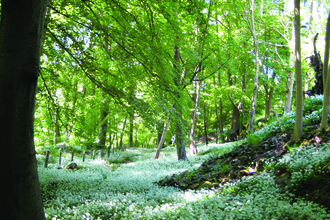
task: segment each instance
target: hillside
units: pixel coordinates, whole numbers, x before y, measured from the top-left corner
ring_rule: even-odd
[[[87,159],[83,163],[80,157],[75,160],[79,169],[57,169],[58,165],[55,157],[50,158],[51,163],[47,169],[43,167],[43,156],[38,155],[40,182],[47,219],[329,219],[330,215],[327,211],[329,200],[329,191],[328,187],[330,159],[329,138],[329,130],[319,136],[315,136],[320,114],[319,106],[322,101],[320,96],[306,101],[305,106],[305,122],[304,139],[300,145],[288,145],[294,121],[293,113],[286,115],[279,120],[260,130],[245,140],[236,143],[199,145],[199,156],[190,156],[187,161],[177,161],[175,148],[169,147],[163,149],[158,160],[152,159],[156,149],[128,149],[124,152],[112,153],[109,159]],[[65,164],[70,161],[69,155],[63,159]]]

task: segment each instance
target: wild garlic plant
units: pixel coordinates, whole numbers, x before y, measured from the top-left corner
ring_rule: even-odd
[[[77,170],[57,169],[58,164],[51,164],[47,169],[39,165],[39,175],[47,219],[155,219],[284,219],[288,218],[299,219],[326,219],[330,217],[323,208],[311,203],[299,199],[293,203],[290,195],[284,195],[280,194],[271,174],[267,173],[244,179],[236,183],[232,182],[218,189],[195,191],[184,191],[171,187],[160,187],[154,183],[168,175],[180,173],[186,170],[197,169],[204,160],[208,158],[208,155],[189,157],[187,161],[177,161],[175,148],[165,148],[162,152],[158,160],[152,159],[155,152],[141,149],[132,149],[137,160],[126,164],[122,164],[117,169],[112,170],[108,161],[104,160],[95,160],[87,159],[83,164],[80,158],[75,161],[81,169]],[[125,156],[129,153],[132,157],[133,152],[124,152]],[[221,146],[217,145],[217,149],[221,151]],[[69,158],[64,158],[65,162],[69,162]]]

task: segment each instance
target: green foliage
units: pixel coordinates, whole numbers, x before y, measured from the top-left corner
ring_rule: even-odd
[[[302,148],[291,148],[292,153],[289,155],[287,155],[274,167],[278,170],[286,170],[290,172],[293,183],[298,184],[304,179],[306,179],[318,174],[318,173],[322,173],[329,172],[329,167],[325,166],[330,162],[330,149],[328,144],[325,144],[316,149],[314,146],[309,146]]]
[[[323,95],[314,95],[316,96],[312,96],[305,100],[303,108],[303,114],[305,115],[312,114],[313,112],[321,110],[323,107]]]
[[[224,154],[228,153],[242,142],[230,142],[232,143],[228,143],[217,145],[216,144],[202,145],[198,146],[198,151],[199,149],[198,155],[206,155],[208,154],[214,156],[220,156]]]
[[[253,147],[253,149],[257,147],[262,140],[262,137],[260,135],[253,133],[255,134],[250,134],[246,139],[247,142],[252,149]]]
[[[122,152],[117,152],[114,154],[110,154],[110,158],[108,159],[109,163],[126,163],[136,161],[136,157],[140,155],[141,154],[138,154],[133,151],[126,151]]]
[[[140,160],[134,162],[120,165],[113,169],[107,161],[87,159],[84,165],[85,169],[76,170],[56,169],[57,164],[50,164],[47,170],[40,163],[39,170],[39,175],[47,219],[149,219],[260,219],[325,219],[330,218],[325,209],[302,199],[294,198],[292,194],[281,194],[280,190],[274,182],[274,177],[271,169],[266,173],[241,179],[238,183],[229,183],[216,190],[189,191],[184,192],[172,187],[159,187],[153,183],[169,175],[180,173],[186,170],[193,171],[210,155],[190,157],[188,161],[177,161],[175,148],[167,147],[161,154],[158,160],[152,159],[156,150],[144,149],[133,149],[129,151],[115,153],[112,158],[136,157]],[[317,150],[313,148],[307,148],[300,151],[296,150],[285,158],[279,164],[289,164],[285,167],[292,172],[311,171],[315,168],[329,170],[328,162],[330,153],[327,146],[322,146]],[[226,145],[211,146],[220,149]],[[63,159],[64,163],[69,160],[69,155]],[[77,158],[78,166],[83,163]],[[206,146],[201,146],[202,150],[206,150]],[[228,169],[227,165],[221,167]],[[228,144],[228,148],[234,144]],[[42,157],[38,156],[38,161]]]

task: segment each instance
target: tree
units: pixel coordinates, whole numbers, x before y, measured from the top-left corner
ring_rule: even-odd
[[[301,137],[302,133],[303,121],[303,93],[302,89],[303,87],[301,69],[301,51],[300,30],[300,0],[295,0],[294,3],[294,19],[295,41],[295,64],[296,86],[296,110],[295,125],[294,132],[292,137],[292,141],[295,142],[299,141]]]
[[[1,176],[2,180],[0,184],[1,208],[1,219],[21,220],[40,219],[45,219],[41,196],[37,170],[37,164],[34,146],[34,110],[40,58],[43,28],[47,4],[46,0],[21,0],[17,1],[1,1],[0,54],[0,103],[0,136],[2,144],[0,164],[2,168]]]
[[[329,14],[326,28],[326,32],[325,41],[326,41],[325,48],[324,62],[323,71],[323,81],[324,79],[323,85],[327,85],[324,88],[324,94],[323,109],[322,118],[319,130],[321,131],[327,127],[327,121],[329,113],[329,105],[330,85],[330,81],[329,72],[330,66],[328,66],[329,60],[330,40],[330,12]]]
[[[249,1],[249,8],[245,10],[245,20],[247,22],[248,26],[253,38],[254,51],[255,57],[256,66],[255,71],[254,85],[253,94],[252,98],[250,115],[249,132],[252,133],[254,132],[254,127],[255,111],[257,100],[258,83],[259,79],[259,36],[261,21],[263,13],[263,1],[261,1],[260,12],[260,17],[259,24],[257,32],[256,33],[254,12],[255,6],[255,2],[256,1],[253,0]],[[246,11],[251,11],[250,13],[246,12]]]
[[[190,154],[192,155],[196,155],[197,153],[196,142],[195,137],[195,133],[197,116],[199,100],[200,90],[200,81],[195,81],[197,82],[193,82],[193,86],[195,89],[195,91],[193,91],[192,100],[194,104],[191,114],[191,126],[189,140],[190,138],[190,148],[189,146]],[[205,109],[204,112],[205,114]]]

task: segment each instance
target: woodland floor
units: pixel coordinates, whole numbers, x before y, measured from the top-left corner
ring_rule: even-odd
[[[232,151],[221,156],[214,156],[207,160],[196,170],[190,171],[186,171],[180,174],[175,174],[156,183],[162,186],[170,186],[177,187],[183,190],[199,190],[203,188],[219,188],[223,185],[229,182],[233,183],[243,179],[266,172],[269,168],[267,162],[277,163],[284,155],[289,154],[291,149],[290,142],[292,131],[283,132],[279,129],[261,140],[251,140],[238,146]],[[330,172],[320,173],[310,178],[305,178],[298,184],[293,185],[291,182],[291,173],[283,167],[274,168],[275,177],[274,181],[281,189],[281,193],[288,192],[293,193],[298,197],[302,197],[309,201],[322,205],[330,210]],[[320,145],[330,142],[330,128],[321,134],[316,135],[318,124],[305,129],[302,138],[300,149],[307,146],[313,146],[317,149]],[[330,166],[330,161],[321,168],[324,170]]]
[[[45,154],[37,155],[39,176],[45,210],[47,219],[55,220],[60,219],[201,219],[310,219],[330,219],[330,146],[330,128],[322,133],[317,133],[320,120],[322,101],[321,96],[306,101],[304,108],[304,129],[301,143],[294,144],[290,143],[294,122],[294,111],[288,114],[259,130],[245,139],[234,143],[202,145],[198,145],[199,153],[195,156],[188,155],[188,161],[177,161],[175,147],[168,147],[163,149],[158,160],[153,160],[156,149],[128,149],[122,152],[115,152],[108,158],[100,158],[95,160],[88,158],[83,162],[81,156],[74,159],[78,166],[74,169],[58,169],[57,154],[49,158],[51,162],[48,168],[44,168]],[[63,160],[63,164],[70,162],[69,150]]]

